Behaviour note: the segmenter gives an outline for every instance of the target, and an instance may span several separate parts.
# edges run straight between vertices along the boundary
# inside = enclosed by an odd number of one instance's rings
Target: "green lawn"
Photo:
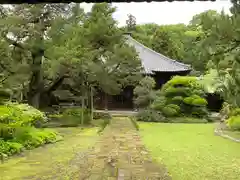
[[[87,150],[87,148],[93,145],[98,136],[97,134],[98,128],[83,128],[78,127],[74,128],[53,128],[61,133],[63,136],[63,140],[53,144],[51,144],[28,151],[27,150],[23,156],[13,157],[6,162],[0,165],[0,177],[4,180],[15,180],[37,179],[41,176],[41,179],[68,179],[68,176],[78,171],[77,161],[81,161],[81,154],[78,153],[85,153]],[[80,158],[76,158],[77,153]]]
[[[140,132],[147,147],[151,152],[154,158],[160,162],[165,164],[167,167],[174,180],[240,180],[240,144],[214,135],[214,124],[171,124],[149,123],[139,123],[140,127]]]

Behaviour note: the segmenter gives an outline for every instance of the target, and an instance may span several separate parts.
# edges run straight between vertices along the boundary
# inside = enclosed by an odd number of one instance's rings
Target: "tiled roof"
[[[158,53],[151,49],[145,46],[134,39],[131,36],[127,35],[126,34],[127,39],[127,43],[135,48],[139,55],[139,57],[142,63],[143,68],[147,74],[151,74],[154,72],[168,72],[185,71],[189,71],[191,70],[191,66],[186,64],[181,63],[175,60],[169,58],[159,53]]]

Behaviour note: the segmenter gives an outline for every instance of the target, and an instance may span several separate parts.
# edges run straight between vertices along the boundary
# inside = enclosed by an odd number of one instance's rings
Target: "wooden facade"
[[[135,87],[131,86],[128,86],[122,90],[122,92],[117,95],[108,95],[103,92],[101,92],[99,91],[94,99],[95,99],[95,108],[102,110],[106,109],[111,110],[134,110],[134,106],[133,97],[134,99],[133,91]],[[156,83],[156,89],[160,89],[162,86],[164,84],[174,76],[177,75],[183,76],[187,75],[190,71],[185,71],[181,72],[156,72],[155,74],[151,75],[150,76],[154,78]]]

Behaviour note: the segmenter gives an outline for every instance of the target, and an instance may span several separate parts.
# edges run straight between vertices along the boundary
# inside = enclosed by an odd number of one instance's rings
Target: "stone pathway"
[[[81,161],[80,168],[80,172],[73,178],[70,179],[93,180],[167,180],[171,179],[166,170],[164,166],[157,163],[152,160],[149,155],[142,142],[138,133],[134,127],[129,119],[125,118],[118,118],[113,119],[110,125],[106,127],[101,137],[95,146],[95,148],[90,152],[85,161]]]

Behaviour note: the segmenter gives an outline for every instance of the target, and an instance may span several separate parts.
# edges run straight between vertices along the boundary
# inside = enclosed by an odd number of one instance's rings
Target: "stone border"
[[[240,139],[234,138],[224,133],[221,128],[217,127],[217,129],[216,127],[214,131],[215,135],[216,135],[220,136],[226,139],[228,139],[235,142],[240,143]],[[217,125],[220,126],[220,124]]]

